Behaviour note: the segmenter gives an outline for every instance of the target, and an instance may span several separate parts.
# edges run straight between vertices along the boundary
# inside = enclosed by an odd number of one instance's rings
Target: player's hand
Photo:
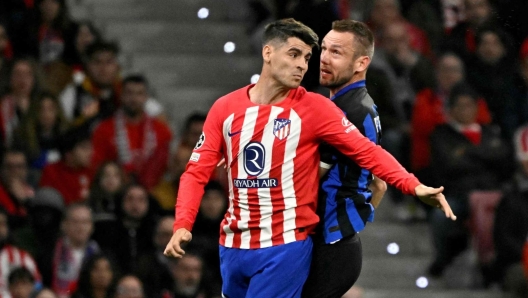
[[[445,213],[446,217],[454,221],[456,217],[448,203],[443,194],[444,187],[434,188],[430,187],[420,184],[415,188],[415,192],[418,198],[423,202],[433,207],[441,209]]]
[[[182,244],[190,242],[192,238],[191,232],[184,228],[180,228],[174,233],[166,247],[164,251],[164,255],[170,257],[181,258],[186,252],[181,248]]]
[[[372,204],[374,208],[377,208],[381,202],[382,199],[387,190],[387,186],[386,182],[375,176],[374,177],[372,181],[372,182],[369,186],[372,192],[371,204]]]

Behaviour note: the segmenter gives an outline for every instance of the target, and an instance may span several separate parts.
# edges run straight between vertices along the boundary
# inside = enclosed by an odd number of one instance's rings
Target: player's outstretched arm
[[[180,228],[174,233],[166,247],[165,252],[164,250],[164,255],[170,257],[181,258],[186,252],[181,248],[182,244],[190,242],[192,238],[192,235],[190,231],[184,228]]]
[[[381,202],[382,199],[387,190],[387,186],[386,182],[375,176],[374,177],[374,178],[369,186],[369,187],[372,191],[372,196],[371,203],[375,209],[376,208],[377,208]]]
[[[446,217],[452,219],[454,222],[456,219],[456,217],[448,203],[443,194],[444,187],[442,186],[438,188],[429,187],[422,184],[419,184],[415,189],[416,196],[423,202],[433,207],[438,208],[445,212]]]

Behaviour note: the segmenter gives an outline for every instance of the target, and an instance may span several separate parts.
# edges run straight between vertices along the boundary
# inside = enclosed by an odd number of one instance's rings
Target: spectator
[[[522,44],[519,54],[520,62],[517,70],[514,75],[514,87],[513,91],[514,100],[512,101],[510,106],[506,106],[504,115],[506,115],[507,127],[517,128],[524,124],[528,123],[528,36]]]
[[[70,290],[74,288],[78,281],[81,265],[88,259],[99,252],[99,247],[95,241],[89,239],[93,231],[93,220],[91,210],[87,205],[79,204],[72,204],[66,210],[65,215],[61,227],[63,235],[56,243],[53,256],[50,256],[51,266],[45,269],[50,269],[52,280],[51,286],[54,292],[61,298],[68,298],[72,294]],[[41,268],[43,273],[45,268]]]
[[[186,119],[180,142],[178,148],[185,147],[192,150],[196,144],[203,130],[203,126],[205,122],[206,115],[201,113],[193,113]]]
[[[9,292],[10,296],[1,296],[7,298],[29,298],[35,286],[35,279],[32,274],[27,268],[23,267],[19,267],[12,270],[9,275],[8,279],[9,287]]]
[[[441,46],[442,51],[451,51],[455,53],[465,61],[469,61],[471,56],[476,52],[476,33],[481,27],[489,25],[492,26],[496,26],[495,18],[493,16],[492,8],[488,0],[464,0],[464,9],[466,18],[465,22],[460,23],[449,32]]]
[[[21,227],[26,223],[27,217],[27,205],[29,200],[34,197],[34,191],[28,182],[28,173],[26,157],[22,152],[14,150],[10,150],[3,153],[0,181],[0,207],[6,210],[9,217],[10,223],[13,229],[17,229]]]
[[[219,286],[219,292],[221,286],[220,261],[218,251],[218,240],[220,236],[219,226],[223,219],[227,208],[228,199],[221,184],[215,181],[210,181],[204,188],[205,192],[201,202],[200,207],[193,229],[194,240],[193,244],[196,250],[199,250],[205,262],[211,270],[209,271],[212,284]]]
[[[27,268],[31,273],[36,283],[41,283],[41,278],[37,266],[31,255],[24,251],[10,244],[9,239],[10,232],[6,212],[0,209],[0,260],[3,260],[0,263],[0,297],[4,298],[9,298],[10,296],[8,287],[9,285],[8,278],[13,271],[21,266]]]
[[[11,61],[13,55],[8,36],[7,31],[5,24],[0,21],[0,94],[4,94],[3,93],[7,87],[7,83],[9,80],[9,70],[11,66]]]
[[[30,297],[33,298],[59,298],[53,291],[48,288],[43,288],[43,289],[36,291],[34,291]]]
[[[126,273],[136,272],[139,256],[145,253],[153,253],[155,249],[151,238],[154,232],[156,221],[156,217],[159,211],[159,207],[154,199],[149,198],[147,190],[143,186],[135,184],[130,186],[124,191],[124,195],[121,202],[118,220],[115,222],[108,221],[102,222],[98,222],[95,227],[95,232],[93,238],[108,255],[113,255],[121,272]]]
[[[206,288],[204,280],[204,272],[206,267],[202,258],[188,249],[181,259],[170,259],[170,266],[174,281],[173,289],[171,289],[172,295],[169,297],[176,298],[206,298],[211,297]]]
[[[407,21],[402,15],[400,11],[400,4],[399,0],[375,0],[373,6],[368,23],[374,33],[376,38],[376,42],[379,46],[384,47],[385,37],[385,31],[395,24],[400,23],[403,27],[404,34],[409,40],[409,45],[412,50],[427,58],[432,58],[431,46],[427,37],[424,31]]]
[[[445,196],[453,210],[457,215],[457,222],[446,220],[445,216],[433,210],[430,219],[435,250],[435,259],[428,272],[437,278],[451,262],[467,245],[468,232],[464,225],[464,221],[469,218],[469,193],[474,190],[499,189],[501,181],[508,171],[509,147],[502,141],[499,130],[492,126],[481,125],[476,122],[478,98],[472,89],[465,85],[457,85],[451,92],[449,99],[449,110],[450,122],[439,126],[435,129],[431,137],[431,152],[432,168],[436,177],[436,184],[445,186]]]
[[[90,123],[111,117],[118,107],[121,94],[121,83],[119,78],[120,68],[118,61],[119,50],[117,44],[113,43],[100,41],[89,45],[86,49],[86,76],[81,83],[74,82],[66,87],[62,92],[60,96],[60,101],[66,118],[75,124],[79,124],[88,121]]]
[[[137,273],[146,286],[147,297],[160,297],[164,291],[174,283],[169,266],[170,261],[163,253],[166,245],[172,236],[173,232],[174,216],[166,216],[161,218],[157,223],[153,241],[155,246],[155,252],[143,254],[139,260]]]
[[[33,169],[41,170],[46,164],[55,162],[59,160],[60,156],[58,149],[59,136],[66,131],[68,125],[65,119],[58,101],[54,96],[48,93],[42,93],[30,106],[27,119],[15,130],[13,142],[13,147],[22,149],[29,158],[30,166]]]
[[[88,259],[81,268],[77,289],[71,298],[114,298],[115,284],[117,277],[117,272],[111,259],[106,256],[101,254],[97,254]]]
[[[134,275],[128,275],[123,277],[118,281],[117,285],[116,294],[113,298],[145,298],[142,282]]]
[[[14,61],[9,76],[9,83],[8,92],[0,99],[0,125],[4,147],[9,147],[12,143],[14,129],[27,117],[31,103],[35,100],[39,90],[38,66],[32,59],[19,59]]]
[[[60,60],[64,52],[65,44],[70,36],[73,24],[68,15],[69,12],[65,0],[37,0],[36,2],[39,12],[39,24],[37,30],[34,31],[38,33],[39,61],[44,65],[46,65]]]
[[[109,161],[102,164],[95,175],[90,191],[89,199],[89,203],[93,213],[95,222],[103,221],[107,220],[112,221],[116,221],[116,216],[119,196],[121,196],[126,182],[125,174],[121,167],[115,162]]]
[[[89,133],[84,128],[76,128],[68,131],[61,136],[59,145],[61,154],[61,160],[52,164],[48,164],[43,170],[40,182],[40,187],[51,187],[57,189],[63,197],[65,205],[86,200],[88,198],[90,182],[92,178],[91,159],[93,150],[90,141]]]
[[[512,58],[510,49],[511,43],[509,36],[505,33],[499,30],[491,28],[483,28],[477,32],[476,39],[476,54],[469,63],[468,72],[468,81],[480,94],[484,95],[489,108],[492,112],[493,122],[501,127],[504,136],[511,139],[516,127],[511,127],[508,123],[510,115],[506,115],[507,107],[512,106],[515,101],[514,73],[511,69],[515,69]]]
[[[464,80],[464,64],[455,54],[447,53],[440,57],[436,69],[436,88],[427,88],[420,91],[416,96],[416,100],[413,109],[411,123],[411,167],[416,174],[424,181],[430,181],[428,170],[430,163],[430,147],[429,138],[435,127],[446,122],[448,117],[447,112],[447,99],[453,87]],[[477,122],[481,124],[489,124],[491,121],[491,116],[484,99],[478,99],[478,107]]]
[[[138,179],[136,180],[150,190],[159,182],[167,167],[169,148],[171,137],[170,128],[164,123],[147,115],[145,111],[145,104],[148,99],[148,85],[146,80],[143,76],[135,75],[125,78],[123,82],[122,107],[118,111],[115,116],[101,123],[95,130],[92,137],[94,148],[93,164],[98,165],[105,161],[117,161],[127,172]]]
[[[163,180],[155,186],[151,193],[156,199],[160,205],[164,210],[169,212],[174,211],[176,200],[176,198],[179,186],[180,177],[183,173],[192,153],[192,147],[188,147],[182,143],[174,154],[172,162],[170,163],[169,172]]]
[[[63,58],[64,61],[73,68],[75,75],[77,71],[81,71],[83,77],[84,76],[83,67],[83,57],[85,56],[86,48],[90,45],[101,40],[101,34],[94,26],[90,21],[81,21],[76,23],[73,32],[73,38],[69,42],[65,44],[65,48]],[[74,80],[79,84],[82,79],[80,81]]]
[[[513,141],[516,153],[517,166],[517,170],[510,186],[506,191],[496,211],[494,230],[494,244],[496,255],[495,267],[493,271],[504,289],[519,298],[528,296],[528,283],[523,273],[522,262],[523,245],[525,244],[528,233],[528,127],[524,126],[517,130]]]

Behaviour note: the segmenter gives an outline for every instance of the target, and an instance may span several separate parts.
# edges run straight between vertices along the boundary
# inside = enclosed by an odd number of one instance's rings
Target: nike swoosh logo
[[[234,133],[228,132],[228,136],[231,137],[232,137],[240,133],[241,133],[241,129],[240,131],[232,132]]]

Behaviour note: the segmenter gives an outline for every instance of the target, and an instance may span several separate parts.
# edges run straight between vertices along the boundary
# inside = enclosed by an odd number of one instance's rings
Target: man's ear
[[[371,60],[368,56],[362,56],[358,58],[357,57],[355,64],[356,62],[356,68],[357,72],[362,72],[366,70],[370,64]]]
[[[271,55],[273,51],[273,47],[268,44],[263,47],[262,52],[263,59],[265,63],[269,63],[271,59]]]

